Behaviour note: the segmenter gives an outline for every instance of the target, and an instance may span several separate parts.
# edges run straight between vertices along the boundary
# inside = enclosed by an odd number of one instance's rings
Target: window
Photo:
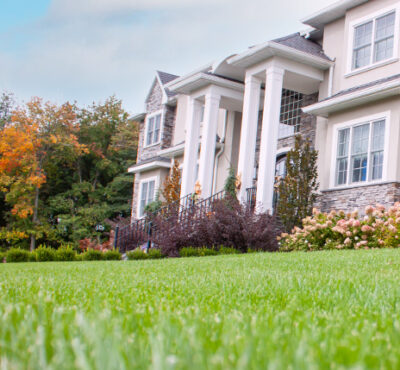
[[[352,70],[354,70],[387,60],[394,56],[394,42],[396,14],[395,10],[385,15],[375,18],[355,27],[354,28]]]
[[[284,89],[283,89],[282,93],[281,106],[280,118],[279,133],[279,138],[282,138],[291,136],[298,132],[299,132],[302,112],[301,108],[303,99],[303,95],[300,93]]]
[[[275,176],[279,178],[284,178],[286,175],[286,155],[283,156],[277,159],[276,164],[275,172]]]
[[[160,140],[161,117],[161,114],[157,114],[149,117],[147,123],[147,131],[146,142],[146,146],[157,144]]]
[[[151,181],[146,181],[141,183],[140,201],[139,206],[139,217],[142,217],[144,214],[144,212],[146,205],[154,201],[155,191],[155,180],[149,180]]]
[[[385,120],[379,120],[359,125],[348,128],[340,129],[338,133],[336,161],[336,185],[343,185],[370,181],[381,180],[383,176],[384,142],[385,142]]]

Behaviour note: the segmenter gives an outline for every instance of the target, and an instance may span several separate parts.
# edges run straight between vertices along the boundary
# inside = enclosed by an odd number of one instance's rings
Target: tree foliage
[[[317,151],[312,148],[309,140],[304,140],[298,134],[295,138],[295,144],[293,149],[288,152],[286,160],[286,173],[285,177],[277,180],[277,189],[278,195],[277,212],[285,228],[289,231],[295,226],[301,226],[304,218],[312,214],[312,210],[316,199],[316,192],[319,186],[317,179],[317,159],[318,155]]]
[[[179,162],[176,160],[174,160],[174,164],[171,170],[171,173],[166,178],[163,185],[161,192],[163,197],[166,204],[170,204],[176,202],[180,200],[181,184],[181,171],[179,168]]]

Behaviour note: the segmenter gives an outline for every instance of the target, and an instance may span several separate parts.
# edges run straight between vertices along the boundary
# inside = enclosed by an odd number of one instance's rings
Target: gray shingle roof
[[[319,44],[300,35],[300,33],[295,33],[290,35],[280,38],[272,40],[272,41],[295,49],[312,55],[320,57],[327,60],[332,60],[327,56],[326,56],[322,48]]]
[[[178,76],[161,71],[157,71],[157,73],[162,84],[166,92],[168,97],[171,97],[176,96],[176,93],[172,92],[167,88],[165,88],[165,85],[174,80],[180,77]]]
[[[319,102],[322,102],[327,101],[337,97],[343,96],[349,94],[353,92],[359,91],[381,84],[392,81],[398,79],[400,79],[400,74],[397,74],[392,76],[385,78],[377,80],[361,85],[344,90],[338,92],[330,97],[324,99]]]

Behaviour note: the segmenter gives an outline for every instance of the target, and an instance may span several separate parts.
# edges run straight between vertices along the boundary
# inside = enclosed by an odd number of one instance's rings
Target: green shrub
[[[89,250],[83,254],[83,260],[86,261],[96,261],[103,260],[103,254],[101,251],[95,250]]]
[[[183,247],[179,252],[180,256],[183,257],[196,257],[200,256],[199,252],[199,248],[187,247]]]
[[[0,263],[4,263],[3,262],[6,256],[6,253],[2,252],[0,252]]]
[[[36,255],[33,251],[32,253],[29,253],[29,255],[28,262],[37,262]]]
[[[164,256],[159,249],[150,249],[147,255],[149,259],[159,259],[164,258]]]
[[[76,252],[72,249],[68,247],[60,247],[56,252],[56,260],[59,261],[75,261],[76,259]]]
[[[27,262],[29,261],[30,253],[28,251],[17,248],[12,248],[7,252],[6,257],[7,264],[8,263],[12,263]]]
[[[148,254],[144,253],[143,251],[139,249],[136,249],[132,251],[128,253],[127,252],[127,256],[128,260],[141,260],[148,259]]]
[[[204,248],[206,247],[201,248],[185,247],[180,250],[180,256],[183,257],[194,257],[209,256],[213,256],[219,254],[217,253],[219,252],[214,249]]]
[[[75,257],[75,261],[83,261],[84,254],[76,254]]]
[[[106,260],[121,260],[121,256],[122,257],[120,252],[116,250],[109,250],[103,254],[103,258]]]
[[[220,246],[218,253],[222,255],[235,254],[239,254],[240,252],[234,248],[230,247]]]
[[[34,253],[36,254],[36,261],[39,262],[44,262],[55,261],[56,259],[56,251],[53,249],[49,247],[44,246],[40,246],[40,247],[36,249]]]

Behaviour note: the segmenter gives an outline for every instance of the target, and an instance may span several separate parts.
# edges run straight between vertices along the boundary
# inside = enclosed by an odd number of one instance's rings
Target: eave
[[[274,56],[279,56],[306,64],[324,70],[329,69],[335,62],[316,56],[315,56],[299,50],[271,41],[267,42],[251,48],[242,53],[232,57],[226,62],[229,64],[238,67],[247,68],[266,60]]]
[[[400,94],[400,79],[396,79],[396,80],[384,83],[367,88],[328,99],[304,108],[303,111],[305,113],[323,117],[327,117],[332,113],[367,104],[367,103],[383,99]]]
[[[149,162],[141,165],[139,164],[133,166],[128,169],[128,173],[136,173],[148,171],[155,169],[163,168],[167,168],[167,169],[171,168],[171,164],[167,162],[159,161],[152,161],[154,162]]]

